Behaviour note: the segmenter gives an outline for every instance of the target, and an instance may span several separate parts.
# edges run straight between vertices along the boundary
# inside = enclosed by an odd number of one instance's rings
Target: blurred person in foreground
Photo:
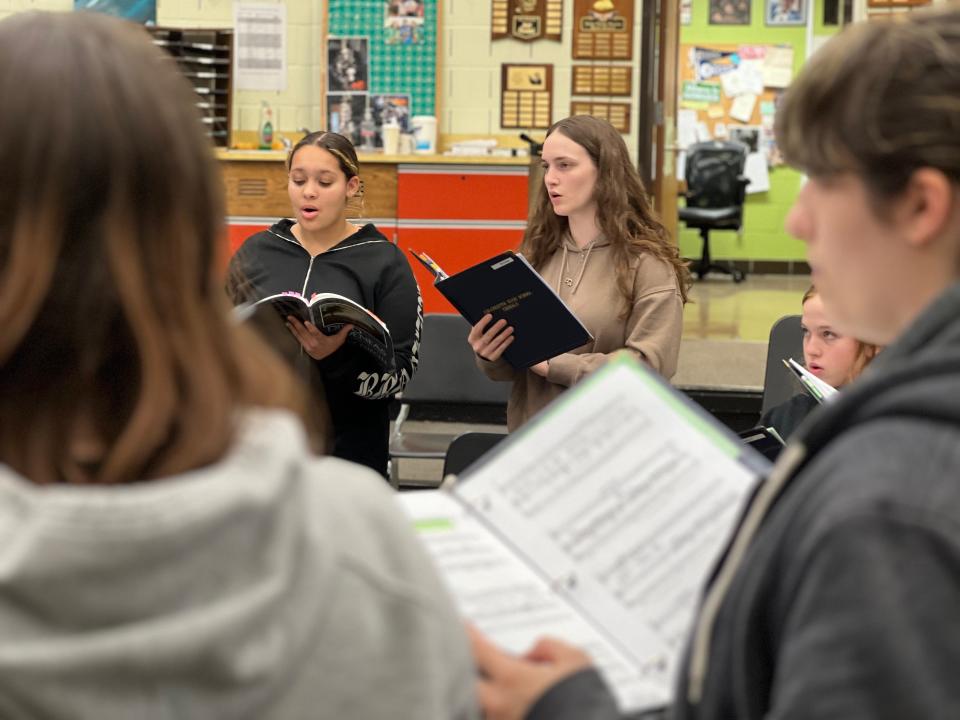
[[[0,115],[0,624],[0,717],[121,719],[157,717],[230,718],[450,718],[476,715],[467,639],[441,584],[382,480],[367,468],[313,454],[300,417],[303,393],[284,363],[248,330],[231,323],[223,285],[223,193],[211,147],[204,136],[188,83],[140,27],[95,13],[28,13],[0,21],[0,105],[17,110]]]

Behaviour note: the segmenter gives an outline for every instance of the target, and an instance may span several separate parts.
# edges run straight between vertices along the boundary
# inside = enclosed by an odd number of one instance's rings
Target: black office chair
[[[501,441],[508,436],[504,433],[476,432],[466,432],[458,436],[452,441],[447,449],[443,467],[442,477],[446,478],[449,475],[458,475]]]
[[[791,358],[803,364],[803,340],[800,315],[789,315],[781,318],[773,325],[770,331],[764,379],[761,416],[770,409],[785,402],[798,392],[799,388],[793,376],[783,364],[783,360]]]
[[[463,406],[505,406],[510,392],[511,383],[491,381],[477,366],[474,352],[466,340],[471,326],[461,316],[453,314],[429,313],[424,316],[419,353],[419,368],[398,399],[401,404],[389,445],[391,483],[399,485],[397,459],[445,459],[448,447],[457,434],[428,432],[410,432],[404,426],[413,405],[440,404]]]
[[[747,145],[733,141],[708,141],[690,146],[686,152],[685,176],[687,185],[686,207],[679,208],[679,217],[688,227],[699,229],[702,240],[702,252],[700,260],[691,268],[701,280],[710,272],[729,273],[735,282],[740,283],[746,276],[743,272],[726,263],[713,262],[710,253],[709,234],[711,230],[741,230],[746,190],[749,180],[743,175],[748,151]]]

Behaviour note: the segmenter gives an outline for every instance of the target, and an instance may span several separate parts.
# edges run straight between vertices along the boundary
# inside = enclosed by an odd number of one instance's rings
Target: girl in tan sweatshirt
[[[649,205],[639,174],[631,163],[623,138],[608,122],[588,116],[574,116],[555,123],[548,132],[542,151],[544,182],[520,249],[595,338],[581,347],[525,369],[515,369],[501,356],[513,339],[513,328],[486,315],[472,328],[468,339],[484,372],[492,379],[514,382],[508,406],[508,429],[516,429],[564,390],[604,363],[611,354],[624,350],[635,355],[668,379],[676,372],[682,326],[682,310],[689,282],[688,270]]]

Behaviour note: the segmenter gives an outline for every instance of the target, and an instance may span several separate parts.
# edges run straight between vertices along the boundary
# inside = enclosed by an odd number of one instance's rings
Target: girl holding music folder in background
[[[304,323],[291,316],[286,319],[289,335],[297,342],[292,356],[318,397],[325,397],[330,412],[334,437],[332,455],[364,464],[385,475],[388,467],[389,400],[404,387],[416,370],[422,317],[422,303],[418,286],[406,259],[398,248],[369,223],[361,226],[348,221],[348,203],[360,193],[359,161],[351,142],[341,134],[319,131],[307,135],[294,146],[288,159],[288,189],[295,219],[284,219],[246,240],[231,261],[232,293],[237,304],[295,290],[305,297],[330,292],[348,297],[384,321],[392,337],[394,354],[392,367],[385,368],[361,348],[346,341],[353,327],[345,324],[337,333],[328,336],[310,322]]]
[[[192,87],[141,27],[102,13],[27,13],[0,20],[0,105],[20,110],[0,114],[0,564],[0,717],[90,720],[149,718],[319,719],[474,718],[473,669],[463,625],[436,572],[382,480],[367,468],[316,454],[301,419],[304,392],[288,367],[250,328],[233,323],[222,287],[224,192],[210,140],[203,131]]]
[[[787,219],[787,230],[805,242],[813,277],[838,331],[884,347],[866,372],[801,427],[751,499],[706,586],[680,662],[671,717],[675,720],[893,720],[960,717],[960,629],[960,221],[960,8],[948,6],[906,14],[902,22],[850,24],[812,56],[790,86],[777,110],[776,136],[786,161],[808,176]],[[584,656],[558,641],[545,641],[525,657],[507,655],[476,635],[481,699],[489,720],[618,718],[618,707]]]
[[[826,313],[822,299],[813,285],[803,294],[801,325],[803,336],[803,351],[805,368],[832,387],[839,389],[857,378],[878,352],[878,347],[838,333]],[[774,428],[783,440],[787,440],[819,403],[809,392],[801,392],[783,403],[768,410],[760,420],[761,426]]]
[[[513,328],[487,314],[470,330],[469,341],[483,370],[491,379],[514,382],[508,406],[508,428],[516,429],[568,387],[598,367],[613,353],[627,350],[669,379],[676,371],[682,327],[682,312],[689,283],[688,271],[649,204],[647,195],[621,136],[607,121],[588,116],[573,116],[555,123],[548,131],[541,153],[545,179],[519,249],[595,338],[586,345],[524,369],[515,369],[501,356],[512,341]]]

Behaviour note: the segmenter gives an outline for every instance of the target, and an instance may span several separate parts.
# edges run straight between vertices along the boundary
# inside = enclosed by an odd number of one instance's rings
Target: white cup
[[[387,124],[382,127],[382,141],[384,154],[389,155],[394,155],[398,154],[400,135],[400,127],[396,124]]]
[[[436,153],[437,126],[437,121],[435,117],[431,116],[412,116],[411,122],[415,129],[415,152],[422,154],[432,154]]]
[[[413,154],[414,150],[414,135],[409,133],[404,133],[400,135],[399,148],[399,154],[404,155]]]

